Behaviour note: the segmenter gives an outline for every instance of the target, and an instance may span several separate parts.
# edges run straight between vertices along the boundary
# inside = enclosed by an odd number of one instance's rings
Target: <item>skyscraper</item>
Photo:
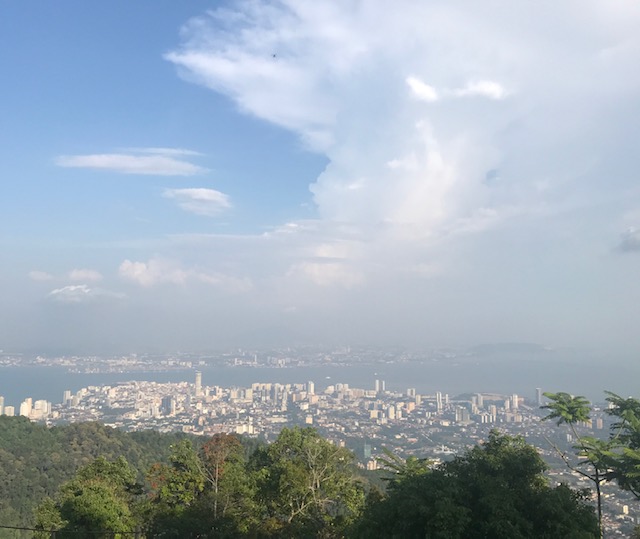
[[[30,417],[32,411],[33,403],[32,398],[28,397],[30,398],[27,398],[22,402],[20,406],[19,413],[20,415],[26,417]]]
[[[543,392],[541,388],[536,388],[536,401],[538,406],[542,406],[544,402],[543,401]]]
[[[164,396],[161,401],[161,412],[165,415],[174,415],[176,411],[176,402],[173,396]]]
[[[195,376],[195,396],[197,397],[201,397],[202,395],[202,374],[200,371],[196,371]]]

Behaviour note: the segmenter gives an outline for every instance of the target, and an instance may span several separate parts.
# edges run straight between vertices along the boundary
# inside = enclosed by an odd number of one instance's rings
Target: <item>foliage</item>
[[[543,419],[548,420],[556,420],[556,424],[560,425],[564,423],[571,425],[580,422],[585,422],[589,420],[590,408],[590,403],[582,396],[574,396],[564,392],[552,393],[547,393],[543,394],[552,402],[540,408],[547,409],[551,412]]]
[[[385,456],[378,459],[379,464],[381,464],[383,469],[392,472],[392,476],[383,478],[388,481],[388,488],[392,489],[400,487],[407,479],[427,473],[431,470],[433,463],[428,459],[419,458],[414,456],[409,456],[406,460],[401,458],[394,454],[386,448],[382,448]]]
[[[428,461],[412,457],[402,460],[387,451],[385,461],[390,475],[386,494],[367,484],[354,465],[352,453],[325,440],[312,428],[283,429],[277,439],[269,445],[246,444],[235,435],[220,434],[205,440],[145,433],[125,434],[92,424],[51,430],[20,420],[3,423],[11,435],[0,439],[0,456],[7,455],[14,468],[12,477],[28,473],[33,451],[29,444],[36,438],[58,454],[56,461],[70,476],[53,488],[48,475],[43,482],[47,487],[35,515],[42,539],[49,534],[43,530],[61,530],[56,537],[100,536],[108,531],[113,538],[138,529],[144,537],[217,538],[317,537],[322,538],[363,537],[499,538],[596,538],[593,511],[582,500],[579,494],[566,487],[549,488],[542,474],[545,466],[534,449],[519,439],[493,433],[484,447],[476,447],[451,462],[435,467]],[[142,477],[139,463],[149,462],[149,455],[161,455]],[[66,453],[59,448],[60,440],[68,440],[69,449]],[[137,466],[129,464],[123,454],[135,459]],[[0,470],[11,471],[0,458]],[[34,473],[34,479],[44,476],[40,471]],[[15,454],[26,455],[23,463]],[[77,458],[67,460],[68,453]]]
[[[580,436],[575,427],[577,423],[585,422],[590,419],[590,404],[583,396],[574,396],[563,392],[558,393],[543,393],[551,402],[541,408],[551,411],[543,420],[556,420],[557,425],[568,424],[578,444],[575,446],[581,459],[577,465],[572,464],[568,456],[556,446],[552,444],[569,468],[593,482],[596,492],[598,525],[601,537],[603,533],[602,520],[602,499],[601,486],[609,477],[609,456],[611,449],[611,444],[593,437]],[[584,467],[590,467],[590,471],[584,471]]]
[[[100,455],[112,462],[122,455],[138,473],[138,479],[142,479],[145,472],[153,462],[166,461],[170,446],[185,436],[181,434],[163,434],[152,431],[127,433],[96,423],[84,423],[48,428],[43,425],[34,423],[23,417],[0,416],[0,521],[2,525],[32,527],[35,521],[34,510],[45,499],[54,497],[61,485],[71,480],[78,469],[89,464]]]
[[[275,442],[270,445],[254,460],[258,480],[258,497],[265,513],[266,531],[273,535],[307,537],[340,537],[354,520],[359,516],[364,504],[364,488],[354,474],[352,453],[321,438],[313,428],[283,429]]]
[[[258,526],[257,516],[256,491],[255,475],[248,471],[245,449],[237,436],[226,434],[217,434],[203,444],[201,451],[201,457],[206,479],[208,483],[207,503],[213,510],[213,517],[216,522],[215,528],[220,535],[237,533],[246,533]]]
[[[140,487],[136,482],[136,473],[122,457],[111,463],[103,457],[99,457],[94,461],[80,470],[74,478],[62,486],[55,502],[50,499],[44,501],[38,509],[36,526],[40,529],[58,529],[57,537],[75,537],[82,535],[97,537],[113,537],[114,533],[130,532],[136,525],[133,509],[136,495],[141,493]]]
[[[522,438],[501,435],[494,431],[485,445],[472,448],[464,455],[434,468],[431,472],[401,476],[386,498],[369,506],[364,518],[355,533],[356,537],[423,538],[471,539],[491,537],[495,539],[594,538],[598,536],[597,524],[591,508],[582,501],[581,495],[564,486],[551,488],[542,474],[546,466],[533,447],[526,444]]]

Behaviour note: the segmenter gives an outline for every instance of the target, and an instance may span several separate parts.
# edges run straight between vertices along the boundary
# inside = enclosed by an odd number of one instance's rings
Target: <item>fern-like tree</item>
[[[609,454],[610,477],[616,481],[620,487],[632,493],[636,498],[640,500],[640,400],[633,398],[624,398],[606,390],[609,407],[606,412],[615,419],[611,426],[611,440],[613,445],[612,450]]]
[[[604,482],[610,479],[610,466],[612,443],[592,437],[581,435],[575,426],[590,420],[591,406],[588,400],[582,396],[574,396],[565,392],[543,394],[551,401],[542,408],[550,411],[542,420],[554,420],[558,426],[564,424],[568,425],[576,442],[575,448],[580,458],[579,462],[574,464],[567,454],[556,445],[552,444],[569,469],[590,480],[593,484],[596,492],[598,525],[601,537],[603,533],[602,522],[602,500],[601,487]]]

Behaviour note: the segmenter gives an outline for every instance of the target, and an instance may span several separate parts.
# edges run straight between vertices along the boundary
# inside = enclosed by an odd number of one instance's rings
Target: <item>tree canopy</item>
[[[502,435],[494,431],[484,445],[474,447],[461,456],[438,466],[428,473],[399,474],[394,478],[387,497],[369,506],[357,532],[358,537],[470,539],[490,537],[494,539],[555,539],[559,537],[581,539],[598,538],[598,527],[592,508],[583,501],[581,494],[563,486],[551,487],[543,475],[546,466],[535,449],[521,438]]]

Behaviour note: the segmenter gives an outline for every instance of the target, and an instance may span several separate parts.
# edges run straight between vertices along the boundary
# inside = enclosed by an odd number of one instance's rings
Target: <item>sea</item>
[[[640,363],[631,359],[614,359],[556,352],[546,352],[542,354],[488,354],[432,361],[342,365],[323,364],[318,366],[282,367],[211,365],[198,367],[204,386],[248,387],[257,382],[299,383],[314,382],[317,392],[337,383],[345,383],[352,387],[373,389],[376,380],[385,380],[386,390],[403,392],[414,387],[419,394],[429,395],[439,391],[452,397],[465,393],[494,393],[506,395],[516,394],[534,400],[537,388],[553,392],[564,391],[585,396],[593,402],[604,402],[604,389],[625,396],[640,397]],[[60,366],[1,366],[0,371],[0,396],[4,397],[6,405],[18,406],[26,398],[43,399],[56,403],[62,402],[64,390],[77,391],[86,386],[110,385],[133,380],[164,382],[194,382],[196,369],[177,370],[161,372],[73,373]]]

